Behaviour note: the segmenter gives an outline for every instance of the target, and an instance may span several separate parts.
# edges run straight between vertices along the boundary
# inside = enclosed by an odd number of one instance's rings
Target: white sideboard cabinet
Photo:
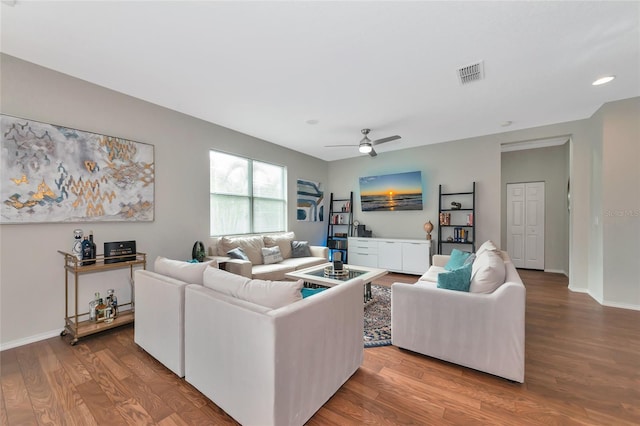
[[[409,274],[421,275],[426,272],[430,265],[431,241],[427,240],[372,238],[353,237],[349,238],[348,249],[349,264],[386,269],[390,271]]]

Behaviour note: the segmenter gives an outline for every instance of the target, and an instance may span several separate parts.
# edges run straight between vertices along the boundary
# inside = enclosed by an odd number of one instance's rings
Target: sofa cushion
[[[200,263],[192,263],[178,260],[174,260],[159,256],[155,259],[154,268],[154,272],[188,283],[203,285],[203,273],[212,261]]]
[[[436,266],[432,266],[419,278],[419,282],[431,282],[436,283],[438,279],[438,274],[442,273],[447,271],[443,268],[445,267]]]
[[[263,238],[265,247],[273,247],[278,246],[283,258],[286,259],[292,257],[292,251],[291,244],[295,237],[295,232],[287,232],[280,234],[265,235]]]
[[[231,258],[234,259],[242,260],[246,260],[248,261],[249,259],[244,251],[239,247],[237,247],[225,253]]]
[[[472,253],[462,251],[457,249],[453,249],[450,256],[449,260],[444,267],[446,271],[452,271],[462,267],[467,259]]]
[[[280,250],[280,246],[275,246],[273,247],[265,247],[261,249],[262,254],[263,258],[263,265],[267,265],[280,262],[284,260]]]
[[[292,258],[283,260],[280,264],[292,267],[296,270],[302,269],[314,266],[323,264],[328,262],[327,258],[319,257],[304,257],[300,258]]]
[[[277,263],[266,265],[254,265],[251,272],[252,278],[266,280],[284,280],[286,272],[292,272],[296,269],[293,266],[283,263],[290,259],[286,259],[285,261]]]
[[[257,304],[263,306],[275,309],[285,306],[302,299],[301,290],[303,286],[302,280],[296,281],[277,281],[250,279],[215,268],[207,268],[204,273],[203,278],[203,284],[207,287],[224,294]]]
[[[451,271],[440,273],[437,280],[437,287],[445,289],[468,292],[470,287],[471,274],[472,270],[472,264],[467,264]]]
[[[472,271],[471,282],[469,291],[475,293],[491,293],[504,283],[505,277],[505,265],[500,253],[491,250],[487,250],[478,255],[472,265]]]
[[[220,239],[219,243],[222,247],[224,253],[227,253],[234,248],[239,247],[243,250],[253,265],[257,265],[262,264],[262,254],[261,250],[264,246],[263,237],[259,235],[253,236],[228,237],[226,236]]]

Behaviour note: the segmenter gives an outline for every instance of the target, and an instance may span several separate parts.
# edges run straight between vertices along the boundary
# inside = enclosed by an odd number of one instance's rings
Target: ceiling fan
[[[375,157],[377,154],[373,147],[377,145],[399,139],[402,137],[397,135],[395,135],[371,141],[368,136],[370,129],[362,129],[361,132],[364,136],[358,145],[353,144],[351,145],[328,145],[325,147],[345,147],[358,146],[359,152],[364,154],[368,154],[372,157]]]

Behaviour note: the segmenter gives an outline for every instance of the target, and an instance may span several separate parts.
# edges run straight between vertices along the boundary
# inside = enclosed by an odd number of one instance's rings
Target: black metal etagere
[[[463,250],[470,248],[472,252],[475,252],[475,225],[477,222],[475,203],[476,184],[474,180],[471,192],[443,192],[443,187],[439,184],[439,209],[438,232],[438,253],[443,255],[443,246],[448,249],[448,253],[456,245],[461,245]],[[455,206],[450,203],[459,203],[459,207]]]
[[[349,198],[335,198],[332,192],[330,196],[327,232],[327,246],[329,249],[329,256],[330,260],[334,260],[334,252],[340,252],[342,262],[347,263],[348,243],[348,237],[353,236],[353,192],[351,192]]]

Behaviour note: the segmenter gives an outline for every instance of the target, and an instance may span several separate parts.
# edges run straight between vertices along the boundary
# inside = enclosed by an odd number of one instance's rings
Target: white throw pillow
[[[272,247],[266,247],[261,249],[263,258],[263,263],[266,265],[281,262],[284,260],[280,250],[280,246],[276,246]]]
[[[155,259],[154,267],[154,271],[159,274],[168,276],[181,281],[193,284],[203,284],[203,274],[206,269],[213,261],[209,261],[201,263],[192,263],[178,260],[174,260],[159,256]]]
[[[207,268],[204,273],[204,286],[224,294],[257,304],[263,306],[275,309],[285,306],[302,299],[301,290],[303,286],[303,281],[276,281],[254,280],[222,270],[215,268]]]
[[[286,232],[286,233],[266,235],[263,237],[264,243],[266,247],[271,247],[278,246],[282,255],[283,259],[287,259],[292,257],[292,252],[291,243],[295,238],[295,232]]]
[[[472,274],[469,292],[474,293],[491,293],[504,283],[506,272],[504,262],[499,252],[488,250],[476,257],[472,267]]]
[[[482,244],[477,250],[476,253],[476,257],[479,256],[486,251],[499,251],[499,249],[492,240],[488,240]]]

